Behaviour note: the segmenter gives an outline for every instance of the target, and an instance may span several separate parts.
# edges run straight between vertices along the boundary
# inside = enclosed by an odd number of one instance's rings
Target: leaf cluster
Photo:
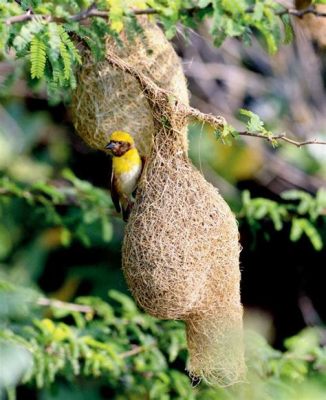
[[[140,313],[132,300],[119,292],[112,290],[109,294],[109,302],[96,297],[81,297],[76,299],[75,309],[50,307],[47,313],[48,317],[42,316],[42,311],[36,301],[37,292],[25,297],[25,303],[30,309],[30,313],[25,313],[25,318],[12,312],[12,307],[0,315],[0,352],[3,356],[1,361],[7,364],[9,356],[14,362],[10,374],[0,377],[0,390],[19,383],[34,386],[39,389],[48,388],[61,377],[68,381],[84,378],[89,379],[102,378],[105,384],[118,391],[137,394],[138,398],[147,394],[152,398],[160,399],[166,398],[166,392],[173,390],[177,398],[185,398],[188,393],[192,399],[191,389],[186,376],[176,370],[168,370],[168,362],[173,363],[185,347],[184,329],[181,323],[171,322],[159,322],[145,314]],[[1,309],[6,308],[7,302],[21,304],[21,291],[26,293],[26,289],[1,281],[0,294],[2,300]],[[17,375],[14,364],[18,364],[21,357],[25,359]],[[152,382],[142,387],[137,386],[145,377]],[[77,306],[86,307],[90,308],[88,312],[80,312]],[[11,351],[4,351],[5,347]]]
[[[100,380],[105,387],[115,394],[113,398],[165,400],[171,399],[188,400],[202,399],[226,400],[261,398],[271,399],[276,395],[286,399],[292,399],[291,395],[302,390],[310,379],[322,376],[326,366],[326,349],[321,345],[323,332],[319,329],[307,329],[297,335],[286,340],[285,344],[286,352],[275,351],[259,334],[248,332],[246,340],[247,346],[248,382],[229,389],[219,389],[206,386],[204,382],[194,388],[186,375],[176,368],[178,362],[185,363],[186,340],[182,324],[174,321],[159,321],[140,312],[129,297],[111,289],[106,300],[96,297],[77,297],[74,304],[49,302],[51,308],[43,309],[38,304],[40,293],[0,280],[1,307],[0,322],[0,355],[7,366],[6,371],[0,378],[0,391],[7,391],[14,399],[15,387],[24,384],[37,389],[45,394],[59,379],[68,382],[81,382],[94,379]],[[25,297],[25,313],[15,313],[22,301],[22,293]],[[11,306],[6,308],[9,301]]]
[[[8,206],[13,198],[20,199],[28,204],[38,218],[41,217],[45,225],[50,226],[55,226],[59,228],[61,241],[63,245],[68,246],[73,239],[80,240],[85,246],[90,245],[89,233],[89,228],[95,225],[99,231],[99,234],[104,242],[108,242],[112,239],[113,229],[111,220],[112,212],[112,203],[108,191],[97,188],[88,182],[80,180],[69,170],[65,170],[62,174],[62,179],[54,183],[39,181],[31,185],[27,188],[18,182],[15,182],[7,177],[0,178],[0,216],[2,209],[4,213],[7,205]]]
[[[240,212],[240,216],[245,219],[254,230],[259,229],[260,223],[264,220],[271,220],[276,231],[282,230],[286,224],[290,224],[290,239],[295,242],[306,236],[317,251],[321,250],[324,246],[324,241],[320,232],[321,225],[325,223],[326,201],[326,189],[320,188],[315,196],[303,191],[297,190],[291,190],[283,192],[281,196],[283,202],[279,202],[263,198],[251,198],[249,191],[244,191],[242,195],[242,208]]]
[[[267,139],[272,145],[274,147],[278,146],[278,142],[276,138],[270,130],[266,129],[265,124],[258,115],[251,111],[246,109],[240,109],[239,112],[240,116],[244,117],[246,126],[246,130],[242,133],[249,136],[251,135],[265,139]],[[221,140],[225,144],[231,145],[234,139],[239,139],[241,133],[232,126],[228,124],[224,124],[223,126],[215,131],[215,135],[217,140]]]

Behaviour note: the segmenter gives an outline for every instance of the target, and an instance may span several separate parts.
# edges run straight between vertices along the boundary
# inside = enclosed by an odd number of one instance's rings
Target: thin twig
[[[5,21],[7,26],[8,25],[23,22],[33,19],[35,16],[36,15],[32,14],[31,10],[28,10],[26,13],[8,18]]]
[[[52,307],[66,310],[74,312],[89,313],[94,313],[95,311],[92,307],[85,305],[81,305],[73,303],[65,302],[58,300],[54,299],[42,298],[44,297],[37,299],[37,304],[41,306]]]
[[[119,354],[120,357],[123,358],[127,358],[138,354],[147,350],[149,346],[148,345],[146,346],[135,346],[130,350]],[[152,345],[154,345],[156,344],[154,341]]]
[[[135,15],[151,15],[160,13],[156,10],[152,8],[147,8],[149,9],[144,9],[134,10],[133,13]]]
[[[326,141],[323,141],[315,139],[306,140],[301,142],[295,140],[288,137],[284,134],[274,135],[265,135],[258,133],[254,133],[246,131],[238,132],[239,136],[246,136],[264,139],[272,143],[274,142],[283,141],[294,145],[299,148],[303,146],[313,144],[326,145]],[[224,118],[220,116],[215,116],[211,114],[206,114],[201,112],[194,108],[186,108],[186,111],[189,117],[191,117],[208,124],[214,128],[214,129],[218,129],[222,127],[227,123]]]
[[[288,138],[285,134],[275,135],[268,135],[270,136],[260,134],[258,133],[253,133],[245,131],[237,133],[240,134],[238,135],[245,136],[254,137],[264,139],[270,142],[272,142],[283,141],[294,145],[299,148],[303,146],[313,144],[326,145],[326,141],[322,141],[315,139],[307,140],[300,142],[293,139]]]

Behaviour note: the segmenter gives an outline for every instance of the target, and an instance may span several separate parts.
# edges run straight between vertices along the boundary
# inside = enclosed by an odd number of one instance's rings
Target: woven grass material
[[[78,84],[73,96],[72,107],[72,117],[76,130],[79,134],[90,147],[103,151],[111,133],[116,130],[123,130],[129,132],[133,135],[139,152],[143,155],[149,155],[152,142],[154,126],[151,109],[137,81],[132,75],[113,68],[108,61],[96,63],[87,51],[83,59],[83,65],[77,76]],[[158,27],[148,22],[144,19],[139,19],[144,31],[142,36],[137,37],[132,41],[127,40],[126,35],[122,33],[121,38],[124,45],[119,47],[112,38],[106,38],[106,45],[107,51],[113,52],[118,56],[161,87],[177,95],[184,104],[189,103],[186,80],[182,70],[181,63],[172,46]],[[183,146],[187,149],[187,128],[183,127]]]
[[[326,17],[317,16],[311,13],[305,15],[301,18],[296,18],[295,21],[304,31],[310,38],[316,41],[321,48],[326,49]],[[315,4],[315,10],[320,13],[326,13],[326,5],[322,4]]]
[[[238,230],[235,218],[228,206],[218,192],[192,165],[187,157],[182,134],[190,117],[196,117],[219,126],[224,123],[223,119],[205,115],[178,101],[133,67],[111,53],[107,57],[112,66],[130,74],[136,78],[151,108],[154,125],[153,147],[138,186],[136,200],[126,227],[123,249],[123,270],[129,287],[138,304],[151,315],[164,319],[180,319],[186,321],[187,337],[190,357],[188,368],[191,375],[224,386],[243,380],[245,370],[242,337],[242,307],[240,302],[239,285],[240,280]]]

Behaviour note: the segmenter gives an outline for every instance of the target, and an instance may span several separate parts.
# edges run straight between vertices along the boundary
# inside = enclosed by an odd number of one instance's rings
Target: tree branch
[[[41,306],[58,308],[74,312],[89,313],[95,313],[95,311],[92,307],[85,305],[81,305],[73,303],[65,302],[58,300],[54,299],[42,298],[44,297],[37,299],[37,304]]]
[[[149,346],[153,346],[156,345],[156,342],[154,342],[150,345],[142,346],[132,346],[134,347],[130,350],[119,354],[120,357],[124,359],[138,354],[147,350]]]
[[[98,10],[94,2],[89,8],[67,18],[56,17],[51,15],[35,14],[30,10],[23,14],[11,17],[5,20],[6,25],[10,25],[27,21],[31,20],[35,18],[40,18],[47,22],[53,22],[62,23],[71,21],[74,22],[78,22],[89,18],[96,17],[105,19],[109,19],[109,11],[104,11]],[[149,8],[144,10],[136,9],[131,12],[135,15],[150,15],[159,13],[155,9]]]
[[[304,15],[311,14],[317,17],[326,17],[326,12],[322,12],[318,11],[315,7],[312,6],[302,10],[292,9],[287,9],[278,13],[278,15],[282,15],[287,14],[298,17],[298,18],[302,18]]]
[[[301,141],[303,142],[297,141],[288,137],[284,134],[274,135],[264,135],[260,133],[249,132],[247,131],[240,132],[236,132],[241,136],[245,136],[258,138],[266,140],[272,143],[274,142],[283,141],[294,145],[299,148],[303,146],[313,144],[326,145],[326,141],[318,140],[314,138],[309,140]],[[220,116],[215,116],[211,114],[206,114],[199,111],[197,109],[184,106],[186,112],[188,116],[202,122],[206,123],[211,126],[215,129],[219,129],[224,126],[226,122],[224,118]]]
[[[114,67],[132,75],[139,83],[149,101],[155,105],[161,102],[163,104],[171,104],[171,96],[175,98],[173,111],[181,117],[185,117],[189,119],[193,119],[209,125],[215,129],[215,130],[220,129],[227,124],[223,116],[215,116],[211,114],[205,114],[196,109],[184,104],[177,99],[174,93],[164,90],[144,74],[138,71],[112,52],[107,54],[106,60]],[[274,142],[283,141],[299,147],[301,147],[305,145],[314,144],[326,145],[326,141],[314,139],[307,140],[300,142],[293,139],[289,138],[284,134],[276,135],[266,135],[259,133],[244,131],[242,132],[238,132],[239,135],[260,138],[268,141],[272,143]]]
[[[34,18],[40,18],[48,22],[55,22],[62,23],[71,21],[78,22],[89,18],[96,17],[105,19],[109,19],[109,11],[107,10],[102,11],[97,9],[96,3],[93,3],[89,8],[67,18],[57,17],[50,15],[35,14],[30,10],[23,14],[11,17],[5,20],[5,23],[8,25],[19,23],[31,20]],[[310,14],[314,15],[317,17],[326,17],[326,12],[320,12],[313,6],[308,7],[308,8],[300,10],[293,8],[285,9],[276,13],[280,16],[287,14],[301,18],[305,15]],[[145,9],[135,9],[131,11],[135,15],[150,15],[159,14],[159,11],[152,8]],[[200,8],[196,7],[192,9],[187,9],[184,11],[190,14],[199,9]],[[246,11],[249,13],[253,12],[253,8],[250,8]]]

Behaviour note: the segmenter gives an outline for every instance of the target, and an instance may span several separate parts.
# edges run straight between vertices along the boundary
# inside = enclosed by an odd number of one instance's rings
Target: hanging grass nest
[[[142,155],[148,155],[150,151],[154,128],[151,109],[136,79],[132,76],[112,67],[108,61],[95,62],[88,51],[84,53],[83,64],[77,76],[78,84],[72,98],[72,116],[75,128],[78,133],[90,147],[99,150],[103,150],[108,142],[109,135],[116,130],[123,130],[129,132],[133,135],[138,149]],[[143,18],[139,20],[144,32],[132,40],[128,40],[125,33],[121,34],[122,43],[118,45],[110,36],[106,40],[107,51],[113,51],[120,57],[155,82],[158,86],[174,93],[187,105],[189,101],[187,86],[181,63],[172,46],[158,27]],[[183,130],[184,146],[187,147],[187,128]]]
[[[190,357],[188,369],[192,376],[204,378],[209,382],[226,386],[239,380],[243,373],[242,320],[242,310],[239,294],[239,285],[240,281],[238,231],[235,219],[227,204],[218,193],[189,162],[170,128],[162,128],[156,132],[152,154],[149,159],[138,189],[137,198],[127,226],[123,248],[123,269],[129,288],[140,306],[153,316],[164,319],[180,319],[186,321],[187,337]]]
[[[112,92],[116,76],[121,77],[119,89],[123,94],[112,93],[114,106],[112,113],[117,112],[121,125],[108,125],[108,135],[115,129],[125,129],[133,133],[133,126],[138,127],[142,124],[140,114],[121,114],[121,110],[136,103],[140,95],[151,121],[150,128],[143,140],[139,132],[135,137],[138,145],[142,144],[143,152],[148,155],[138,187],[135,203],[126,227],[122,253],[123,271],[130,289],[138,304],[151,315],[163,319],[185,320],[189,355],[188,370],[191,376],[222,386],[230,385],[242,380],[245,372],[242,323],[242,308],[240,300],[239,242],[237,224],[234,216],[226,203],[215,188],[196,170],[188,159],[186,133],[189,118],[196,118],[220,128],[224,123],[224,119],[203,114],[189,107],[186,92],[174,92],[161,86],[160,82],[131,59],[121,57],[114,47],[107,48],[105,81]],[[100,97],[96,99],[96,93],[91,94],[94,109],[101,108],[105,89],[101,89]],[[83,122],[81,114],[79,124],[83,124],[85,131],[95,134],[88,125],[92,120],[87,116]],[[106,141],[106,137],[100,135],[88,140],[90,144],[95,142]],[[94,87],[97,83],[87,80],[88,87]],[[159,67],[165,71],[165,59]],[[77,93],[83,93],[85,89],[78,89]],[[99,74],[94,74],[93,79],[98,79]],[[88,75],[84,70],[80,76]],[[106,113],[112,112],[105,108]],[[75,115],[81,111],[75,110]]]

